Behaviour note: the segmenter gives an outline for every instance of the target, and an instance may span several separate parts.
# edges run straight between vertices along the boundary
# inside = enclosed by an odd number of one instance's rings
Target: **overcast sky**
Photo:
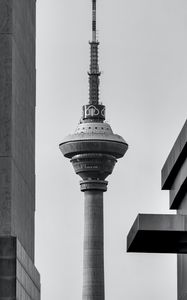
[[[106,117],[114,132],[120,134],[129,143],[129,149],[124,158],[119,160],[112,175],[108,178],[109,182],[108,191],[104,196],[105,232],[105,280],[106,300],[161,300],[165,299],[176,300],[176,255],[144,254],[126,254],[126,236],[138,213],[176,213],[169,210],[169,196],[167,191],[161,191],[161,169],[186,119],[187,101],[187,0],[97,0],[98,15],[98,35],[100,43],[100,68],[102,72],[100,99],[106,106]],[[37,73],[36,180],[37,187],[36,198],[36,264],[41,274],[42,298],[46,300],[57,299],[69,300],[82,298],[83,198],[79,185],[79,177],[75,175],[70,162],[61,155],[58,145],[64,137],[75,130],[81,115],[82,105],[88,102],[88,84],[87,71],[89,67],[89,48],[88,41],[91,37],[91,0],[37,0]]]

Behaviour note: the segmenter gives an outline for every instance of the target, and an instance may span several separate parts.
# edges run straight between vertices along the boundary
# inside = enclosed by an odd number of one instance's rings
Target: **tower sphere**
[[[88,122],[86,123],[80,123],[76,129],[74,134],[71,134],[66,137],[60,145],[60,149],[65,157],[70,158],[74,168],[76,174],[80,175],[83,180],[92,179],[103,180],[112,173],[114,166],[117,161],[117,159],[123,157],[123,156],[127,150],[128,146],[124,139],[120,135],[114,134],[109,124],[102,122]]]
[[[86,123],[80,123],[76,129],[74,134],[70,134],[64,139],[60,145],[60,149],[65,157],[71,158],[75,155],[79,154],[92,153],[99,153],[112,155],[116,158],[120,158],[124,155],[127,150],[128,146],[124,139],[120,135],[114,134],[109,124],[102,122],[88,122]]]

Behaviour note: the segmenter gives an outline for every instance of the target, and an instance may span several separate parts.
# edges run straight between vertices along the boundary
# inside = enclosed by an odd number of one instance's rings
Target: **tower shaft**
[[[104,300],[104,256],[103,233],[103,191],[98,190],[92,191],[84,191],[85,210],[84,211],[84,251],[83,274],[83,300]]]

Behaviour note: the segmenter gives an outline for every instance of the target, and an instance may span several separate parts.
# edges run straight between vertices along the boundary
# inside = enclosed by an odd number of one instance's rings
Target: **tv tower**
[[[60,149],[65,157],[69,158],[73,166],[75,171],[82,179],[80,183],[81,190],[84,194],[85,207],[84,210],[84,247],[83,270],[83,300],[104,300],[104,265],[103,224],[103,194],[107,189],[107,184],[106,177],[112,173],[115,164],[119,158],[123,157],[129,146],[121,136],[114,134],[109,124],[105,122],[105,106],[99,102],[99,80],[100,74],[98,62],[98,49],[99,43],[96,37],[96,0],[92,0],[92,40],[90,43],[90,69],[88,73],[89,77],[89,103],[83,106],[83,112],[82,117],[74,134],[70,134],[64,139],[60,145]]]

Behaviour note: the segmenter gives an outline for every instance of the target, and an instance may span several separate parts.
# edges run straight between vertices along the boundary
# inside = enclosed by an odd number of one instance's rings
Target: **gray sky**
[[[129,144],[129,149],[125,157],[118,162],[112,175],[108,178],[109,182],[108,191],[105,195],[105,284],[107,300],[149,300],[176,299],[176,255],[142,254],[126,254],[126,237],[131,226],[138,213],[169,213],[169,193],[161,190],[161,180],[160,171],[172,146],[186,119],[187,100],[187,0],[97,0],[100,47],[100,68],[103,72],[101,80],[101,100],[106,106],[107,118],[114,132],[122,135]],[[82,105],[87,103],[88,95],[88,84],[87,71],[89,67],[89,48],[88,41],[91,37],[91,0],[38,0],[37,5],[37,102],[36,161],[37,188],[36,197],[36,264],[41,274],[42,286],[42,300],[61,299],[68,300],[81,299],[82,281],[83,208],[83,198],[79,186],[79,177],[75,175],[70,162],[61,155],[58,145],[66,135],[74,131],[81,116]]]

